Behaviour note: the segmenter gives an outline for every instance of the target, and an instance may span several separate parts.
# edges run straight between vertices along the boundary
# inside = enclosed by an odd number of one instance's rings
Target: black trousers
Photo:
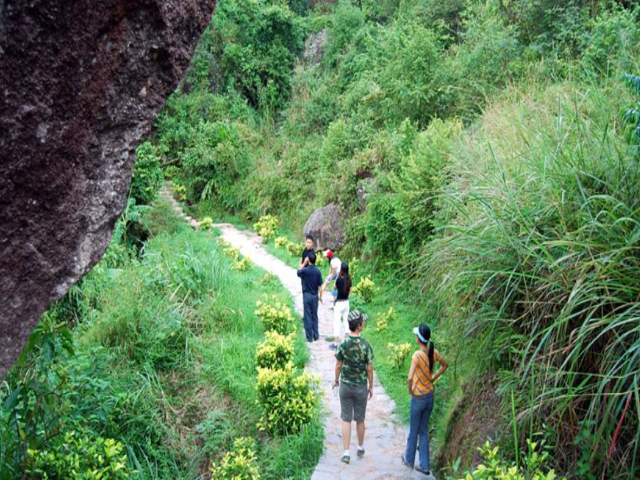
[[[303,303],[304,311],[303,322],[307,341],[319,340],[318,313],[318,309],[319,299],[317,294],[303,293]]]

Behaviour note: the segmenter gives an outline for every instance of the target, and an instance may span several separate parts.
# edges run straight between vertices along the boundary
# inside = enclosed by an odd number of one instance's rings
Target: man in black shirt
[[[316,259],[316,255],[312,252],[304,259],[302,268],[296,272],[301,279],[303,295],[304,314],[303,320],[306,338],[308,342],[319,340],[318,311],[318,301],[322,294],[321,289],[323,282],[321,272],[315,265]]]
[[[311,235],[307,235],[305,241],[305,249],[302,251],[300,263],[300,268],[303,268],[305,265],[305,261],[311,253],[315,254],[314,245],[314,239]]]

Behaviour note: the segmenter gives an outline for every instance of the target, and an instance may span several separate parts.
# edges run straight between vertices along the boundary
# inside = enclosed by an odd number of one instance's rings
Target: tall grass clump
[[[640,160],[625,138],[622,112],[633,102],[625,85],[616,79],[600,85],[569,82],[548,88],[531,87],[527,92],[509,91],[503,100],[487,110],[472,133],[459,139],[459,152],[449,174],[452,180],[440,198],[443,227],[438,237],[425,247],[416,265],[421,284],[449,302],[451,316],[469,312],[464,322],[467,334],[485,337],[488,356],[501,369],[502,391],[517,391],[518,420],[528,428],[519,430],[521,443],[533,431],[542,431],[556,448],[556,460],[564,471],[575,471],[580,478],[636,478],[640,470],[640,263]]]

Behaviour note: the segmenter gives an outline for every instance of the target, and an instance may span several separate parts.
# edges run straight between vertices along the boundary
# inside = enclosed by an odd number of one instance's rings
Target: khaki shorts
[[[341,409],[341,418],[343,421],[350,422],[354,420],[359,423],[364,422],[368,396],[368,390],[367,385],[351,385],[340,382],[339,393]]]

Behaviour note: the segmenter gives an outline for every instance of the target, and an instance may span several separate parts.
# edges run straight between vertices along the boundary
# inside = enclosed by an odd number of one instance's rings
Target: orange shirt
[[[412,362],[416,362],[416,368],[412,379],[413,391],[413,395],[425,395],[433,391],[434,387],[432,383],[429,379],[433,377],[432,367],[429,363],[428,354],[420,349],[413,354]],[[434,350],[434,363],[439,362],[440,360],[440,356],[437,350]]]

